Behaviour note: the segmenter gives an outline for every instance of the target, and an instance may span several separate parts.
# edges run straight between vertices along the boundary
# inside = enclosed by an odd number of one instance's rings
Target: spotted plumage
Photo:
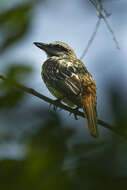
[[[65,43],[57,41],[54,42],[50,44],[39,43],[35,43],[35,45],[42,49],[47,53],[48,57],[48,58],[44,63],[42,66],[42,78],[50,92],[57,98],[61,100],[67,104],[72,107],[76,104],[79,108],[83,108],[87,121],[87,123],[88,129],[93,136],[98,136],[97,123],[97,117],[96,104],[97,106],[96,97],[96,86],[94,81],[91,75],[88,71],[84,64],[79,60],[77,58],[73,50],[70,46]]]

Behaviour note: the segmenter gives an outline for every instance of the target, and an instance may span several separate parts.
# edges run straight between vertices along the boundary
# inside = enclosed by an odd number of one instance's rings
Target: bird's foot
[[[56,111],[57,111],[57,106],[52,104],[49,105],[49,109],[50,111],[53,106],[53,110]]]
[[[57,109],[57,105],[51,104],[49,106],[49,110],[53,105],[53,110],[56,111],[57,111],[58,107]],[[56,103],[61,103],[61,99],[58,99],[54,100],[54,104],[55,103],[58,104]]]
[[[57,104],[61,103],[61,100],[63,99],[56,99],[55,102]],[[58,108],[57,105],[54,105],[54,111],[57,111]]]
[[[72,115],[73,114],[75,119],[78,120],[78,118],[76,112],[77,112],[79,108],[78,105],[75,109],[74,107],[73,110],[75,112],[71,113],[70,111],[69,115]]]

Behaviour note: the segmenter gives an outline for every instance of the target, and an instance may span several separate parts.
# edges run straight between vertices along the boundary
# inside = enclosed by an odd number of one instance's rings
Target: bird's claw
[[[78,120],[77,114],[75,113],[73,113],[76,112],[77,112],[79,108],[77,107],[72,110],[75,111],[72,113],[71,111],[69,114],[70,115],[74,114],[73,115],[76,120]]]
[[[56,111],[57,111],[57,106],[54,105],[50,103],[49,108],[50,111],[51,107],[53,107],[53,110]]]
[[[56,105],[52,104],[50,104],[49,107],[50,110],[51,106],[53,106],[53,110],[56,112],[58,108],[57,107]],[[61,103],[61,99],[58,99],[54,100],[54,102],[59,103]]]

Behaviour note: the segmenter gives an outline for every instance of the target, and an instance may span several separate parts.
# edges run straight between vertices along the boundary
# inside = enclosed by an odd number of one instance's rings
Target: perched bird
[[[57,41],[47,44],[44,43],[34,42],[35,45],[46,52],[48,58],[44,63],[42,66],[42,78],[50,92],[58,99],[62,101],[68,105],[72,107],[76,105],[80,108],[83,108],[87,123],[88,130],[91,134],[91,135],[96,137],[98,136],[97,119],[97,110],[96,112],[97,103],[96,86],[94,81],[91,75],[88,71],[84,64],[78,59],[73,49],[67,44],[63,42]]]

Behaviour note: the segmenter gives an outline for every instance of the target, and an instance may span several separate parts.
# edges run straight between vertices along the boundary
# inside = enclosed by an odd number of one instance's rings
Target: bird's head
[[[54,41],[54,42],[47,44],[46,43],[34,42],[35,45],[39,48],[45,51],[48,57],[56,56],[59,57],[70,57],[77,58],[75,53],[73,49],[67,44],[63,42],[58,41]]]

